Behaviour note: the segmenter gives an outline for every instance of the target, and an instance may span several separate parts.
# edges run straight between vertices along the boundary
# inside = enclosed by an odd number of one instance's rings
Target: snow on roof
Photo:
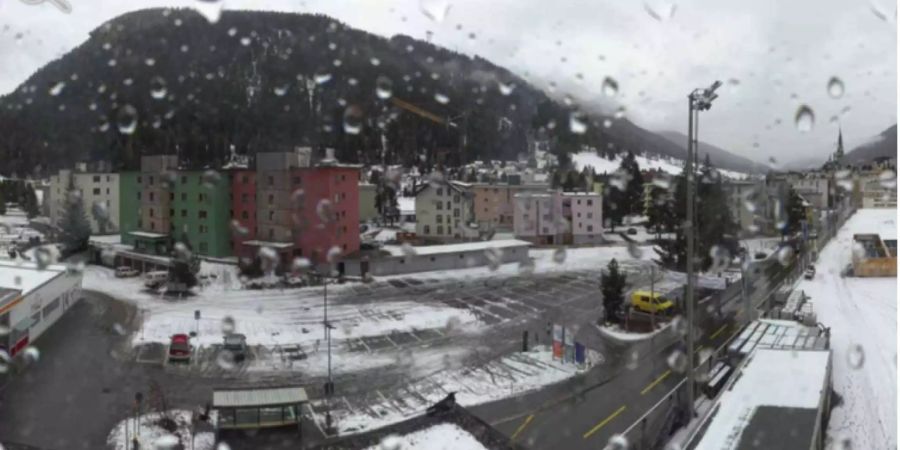
[[[452,253],[470,251],[483,251],[490,248],[496,248],[500,249],[504,248],[526,246],[530,246],[530,243],[526,241],[513,239],[508,240],[482,241],[453,244],[412,247],[417,255],[430,255]],[[402,246],[384,246],[384,250],[388,251],[393,256],[405,256]]]
[[[753,354],[740,375],[735,376],[736,381],[731,389],[725,392],[719,401],[718,411],[716,411],[696,450],[711,449],[736,448],[742,433],[748,427],[755,412],[766,406],[781,408],[818,409],[821,400],[822,390],[826,388],[830,362],[830,351],[801,351],[766,349],[759,349]],[[787,434],[797,423],[783,423],[784,430],[766,430],[777,434],[783,431]]]
[[[4,288],[21,290],[23,296],[28,294],[42,285],[57,277],[65,274],[67,269],[64,265],[49,265],[40,270],[35,262],[4,260],[0,260],[0,287]]]
[[[397,200],[398,204],[398,208],[403,216],[404,215],[415,214],[415,197],[398,197]]]
[[[212,406],[217,408],[226,407],[252,407],[272,405],[296,404],[309,401],[304,388],[296,386],[285,386],[283,387],[259,388],[233,389],[217,389],[213,391],[213,401]]]
[[[245,245],[252,246],[265,247],[269,247],[277,249],[281,249],[293,247],[294,244],[291,242],[283,242],[265,241],[253,240],[249,240],[242,243]]]
[[[372,450],[384,448],[389,448],[427,450],[454,450],[458,449],[473,450],[486,450],[487,448],[470,433],[457,425],[452,423],[443,423],[400,436],[393,435],[385,437],[382,442],[375,446],[369,447],[365,450]],[[391,444],[385,444],[389,439]]]
[[[110,235],[99,235],[91,236],[89,240],[89,244],[99,245],[121,244],[121,234],[112,234]]]
[[[586,151],[578,153],[572,155],[572,160],[577,170],[581,170],[586,166],[593,167],[596,173],[601,174],[605,172],[610,174],[618,170],[623,158],[622,154],[615,155],[613,161],[598,155],[592,151]],[[642,170],[654,170],[659,169],[671,175],[679,175],[682,173],[684,161],[678,159],[662,157],[657,158],[649,157],[642,155],[635,155],[635,159]],[[717,168],[720,174],[727,178],[737,179],[746,177],[747,174],[725,169]]]
[[[129,234],[136,237],[155,239],[165,238],[169,236],[166,234],[142,231],[130,231]]]

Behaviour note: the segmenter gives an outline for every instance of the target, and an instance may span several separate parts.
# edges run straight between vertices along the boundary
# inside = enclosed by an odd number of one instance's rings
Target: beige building
[[[43,198],[52,224],[58,224],[64,212],[69,188],[71,183],[77,193],[81,196],[85,210],[91,225],[92,234],[110,234],[118,231],[119,211],[119,177],[117,173],[101,172],[81,172],[84,166],[71,170],[60,170],[58,174],[51,176],[49,189],[45,191],[45,195],[49,194],[49,198]]]
[[[359,183],[359,222],[368,222],[378,218],[379,214],[376,208],[376,185],[365,183]]]
[[[417,236],[426,240],[447,241],[474,239],[478,236],[478,228],[472,226],[474,222],[474,202],[470,184],[456,181],[435,183],[426,183],[417,190],[415,198],[416,224],[416,230]]]
[[[545,191],[550,187],[545,184],[516,184],[500,183],[496,184],[478,183],[471,186],[474,204],[474,213],[475,221],[482,227],[490,227],[503,230],[512,230],[513,226],[514,206],[514,197],[517,193],[526,192],[538,192]]]
[[[141,157],[141,171],[137,177],[137,181],[140,191],[137,195],[140,201],[141,218],[139,222],[139,227],[142,232],[153,234],[160,238],[168,236],[171,230],[171,204],[174,195],[170,188],[175,181],[176,173],[178,166],[178,155],[153,155]]]

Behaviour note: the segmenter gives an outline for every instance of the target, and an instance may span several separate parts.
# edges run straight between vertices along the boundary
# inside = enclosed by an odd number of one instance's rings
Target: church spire
[[[844,154],[844,150],[842,136],[842,131],[840,127],[839,128],[839,134],[837,146],[837,149],[835,153],[835,160],[839,161],[843,158]]]

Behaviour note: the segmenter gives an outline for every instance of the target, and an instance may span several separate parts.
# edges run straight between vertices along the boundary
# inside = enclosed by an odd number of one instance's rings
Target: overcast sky
[[[823,160],[833,150],[839,122],[848,148],[867,141],[897,120],[897,37],[896,4],[888,0],[734,0],[663,1],[613,0],[472,0],[468,1],[426,0],[224,0],[212,3],[228,9],[256,9],[324,13],[357,28],[387,36],[403,32],[464,53],[477,54],[514,71],[540,87],[584,101],[622,104],[630,120],[650,130],[686,130],[686,95],[692,88],[706,86],[717,78],[726,83],[712,109],[702,115],[701,140],[762,162],[772,157],[778,162],[818,157]],[[90,31],[103,22],[128,11],[145,7],[209,5],[210,0],[0,0],[0,93],[10,92],[40,67],[86,40]],[[808,105],[815,113],[815,128],[804,133],[797,130],[794,117],[800,105]],[[612,99],[603,96],[601,86],[607,76],[619,82],[618,95]],[[829,95],[827,85],[832,76],[841,79],[845,92],[837,99]],[[54,2],[70,3],[72,12],[63,14]]]

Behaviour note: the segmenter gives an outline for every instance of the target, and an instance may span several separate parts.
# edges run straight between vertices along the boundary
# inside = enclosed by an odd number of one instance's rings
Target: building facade
[[[562,196],[559,191],[554,190],[542,192],[525,192],[516,194],[514,198],[514,233],[516,238],[528,241],[538,245],[561,245],[566,243],[566,236],[569,228],[563,213],[563,205]]]
[[[456,181],[443,181],[424,184],[418,188],[415,197],[416,232],[418,237],[425,240],[444,242],[473,239],[477,237],[479,231],[472,226],[474,219],[474,202],[470,184]]]
[[[368,222],[377,219],[379,216],[378,212],[376,208],[376,203],[375,199],[377,194],[375,185],[366,183],[359,183],[358,187],[359,193],[359,220],[362,222]]]
[[[570,227],[571,243],[575,245],[598,244],[603,242],[602,194],[596,193],[570,192],[562,194],[562,200],[563,216],[566,222]]]
[[[293,257],[305,257],[317,265],[326,262],[330,251],[332,257],[340,259],[359,251],[360,242],[359,229],[359,189],[358,180],[360,167],[355,165],[321,164],[314,167],[296,168],[291,171],[294,191],[301,190],[304,194],[297,200],[297,206],[293,211],[298,221],[295,227]]]
[[[236,255],[241,253],[242,246],[244,242],[257,239],[257,215],[256,170],[240,169],[229,171],[229,175],[231,187],[231,245],[232,253]]]
[[[102,172],[81,172],[69,170],[61,170],[55,175],[51,176],[49,192],[50,196],[48,208],[52,224],[58,224],[65,210],[70,186],[74,187],[75,191],[81,198],[91,226],[92,234],[102,234],[115,233],[119,231],[119,177],[118,173]]]
[[[119,229],[122,244],[134,245],[134,238],[130,233],[141,229],[140,187],[138,181],[139,171],[119,172]]]
[[[200,255],[214,257],[224,257],[232,254],[230,230],[230,212],[231,208],[230,181],[227,177],[212,172],[192,171],[178,171],[170,188],[169,196],[170,238],[173,242],[186,242],[194,252]]]
[[[470,186],[473,196],[475,221],[482,227],[487,227],[499,230],[512,230],[514,215],[514,195],[521,192],[539,192],[547,190],[550,185],[540,184],[477,183]]]

